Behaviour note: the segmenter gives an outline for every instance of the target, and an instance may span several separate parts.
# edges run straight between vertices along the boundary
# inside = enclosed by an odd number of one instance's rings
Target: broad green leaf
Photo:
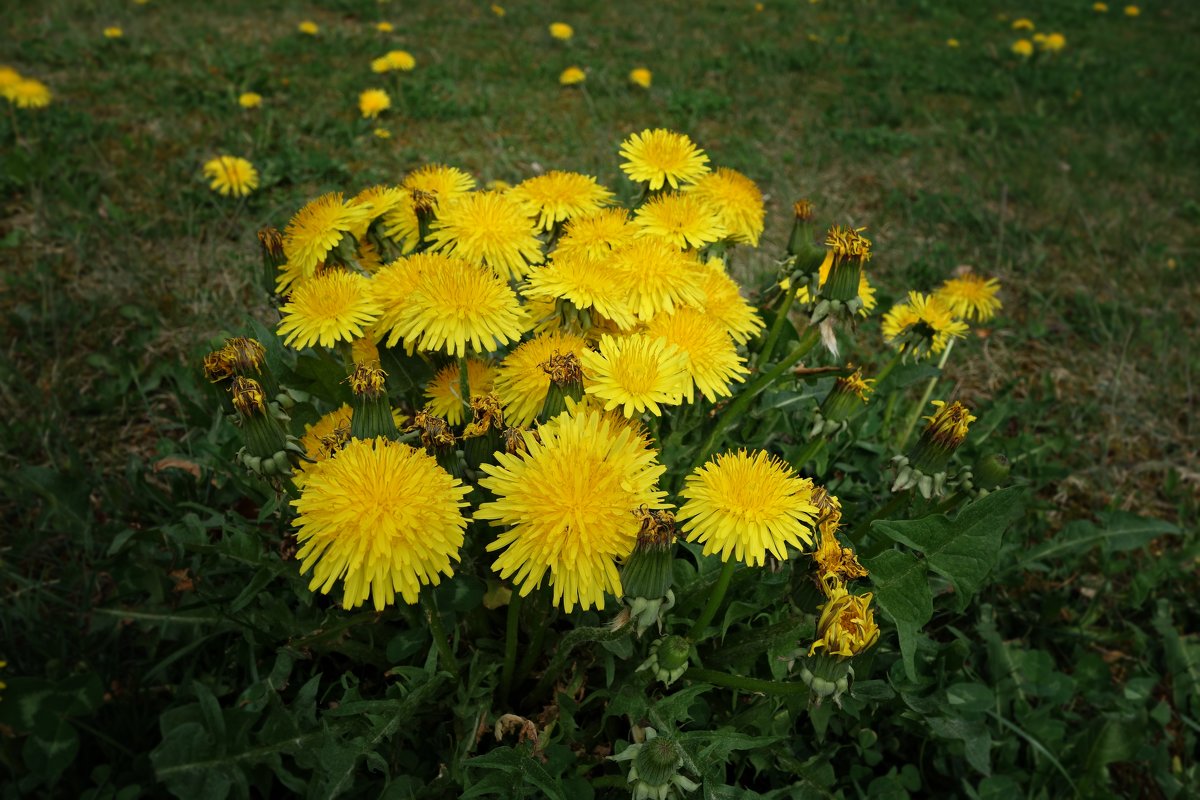
[[[981,722],[969,722],[959,718],[947,717],[933,717],[926,720],[932,732],[940,738],[958,740],[963,742],[965,756],[969,764],[980,773],[986,776],[991,774],[991,736],[988,728]]]
[[[949,687],[946,691],[946,700],[951,708],[962,712],[975,713],[982,712],[992,708],[995,703],[995,697],[991,689],[980,683],[958,683]]]
[[[923,553],[930,568],[948,579],[955,586],[958,610],[963,610],[994,567],[1004,532],[1024,511],[1023,489],[1013,487],[990,494],[966,507],[952,521],[944,515],[935,515],[912,521],[876,521],[871,529]]]
[[[915,657],[917,632],[929,621],[933,612],[932,596],[930,592],[925,564],[911,554],[895,550],[887,550],[872,558],[866,559],[864,564],[869,571],[871,580],[875,588],[875,598],[881,609],[896,625],[900,648],[907,674],[912,679],[916,679]]]
[[[1100,524],[1085,520],[1077,520],[1068,524],[1051,540],[1032,549],[1023,559],[1023,563],[1061,559],[1067,555],[1083,552],[1097,545],[1107,554],[1137,549],[1159,536],[1180,534],[1178,527],[1165,521],[1140,517],[1128,512],[1118,511],[1099,514]]]

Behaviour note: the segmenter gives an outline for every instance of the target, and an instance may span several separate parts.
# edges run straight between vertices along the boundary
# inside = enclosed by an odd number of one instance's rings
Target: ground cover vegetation
[[[1172,43],[1200,33],[1200,10],[1186,3],[990,2],[600,3],[150,2],[15,4],[0,51],[5,351],[0,359],[3,534],[0,543],[0,744],[5,796],[622,797],[1188,796],[1196,791],[1200,714],[1195,367],[1199,64]]]

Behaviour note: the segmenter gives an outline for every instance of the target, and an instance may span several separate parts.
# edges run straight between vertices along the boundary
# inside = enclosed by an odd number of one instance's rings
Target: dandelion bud
[[[569,352],[563,353],[556,351],[541,366],[550,378],[550,382],[542,412],[542,418],[547,421],[567,410],[567,398],[577,402],[584,394],[583,386],[581,361],[575,353]]]
[[[927,474],[943,472],[951,456],[966,438],[969,424],[977,418],[964,406],[956,401],[948,405],[941,401],[932,401],[937,409],[934,414],[925,418],[929,423],[922,432],[918,441],[908,456],[913,468]]]
[[[473,415],[472,422],[465,427],[463,434],[464,455],[469,466],[475,469],[502,446],[503,412],[499,398],[494,392],[489,394],[472,396],[470,403]]]
[[[253,338],[245,337],[235,337],[226,340],[224,350],[232,362],[234,368],[238,374],[244,375],[257,373],[261,372],[265,362],[265,350],[262,344]]]
[[[529,452],[526,435],[532,435],[534,439],[540,441],[540,439],[536,431],[528,431],[524,428],[519,426],[505,428],[501,436],[504,451],[510,455],[515,455]]]
[[[816,246],[811,225],[814,215],[813,206],[806,198],[794,202],[794,221],[787,248],[788,254],[797,258],[797,265],[803,273],[808,273],[815,269],[823,254],[820,248]]]
[[[446,421],[425,411],[420,411],[414,416],[413,421],[407,430],[415,430],[420,432],[420,440],[427,453],[433,456],[448,473],[455,477],[461,477],[462,470],[455,446],[456,438]]]
[[[277,418],[269,412],[263,387],[254,379],[241,376],[235,376],[230,388],[232,403],[238,414],[245,444],[238,457],[249,469],[264,475],[285,475],[292,469],[288,459],[289,443],[288,437]]]
[[[206,377],[211,383],[218,383],[234,376],[234,363],[231,355],[226,348],[221,348],[206,355],[203,360],[203,370]]]
[[[670,635],[657,640],[651,645],[649,657],[638,667],[637,671],[648,670],[668,687],[685,672],[688,666],[691,646],[686,638],[676,635]]]
[[[259,382],[254,379],[236,376],[231,386],[230,390],[234,407],[243,418],[266,415],[266,404],[264,392]]]
[[[849,303],[858,298],[863,265],[871,257],[871,241],[860,234],[861,229],[844,228],[835,225],[828,232],[825,243],[828,249],[825,259],[829,264],[829,276],[821,287],[821,296],[826,299],[842,303]]]
[[[633,800],[669,800],[683,797],[699,788],[698,784],[679,773],[685,762],[683,750],[672,737],[659,737],[653,728],[645,728],[645,742],[632,745],[616,756],[609,757],[615,761],[631,761],[627,782],[632,784]]]
[[[839,377],[821,405],[821,413],[825,419],[837,423],[844,422],[868,402],[868,396],[873,390],[874,380],[863,378],[861,368],[857,368],[852,374]]]
[[[386,385],[386,373],[376,364],[359,364],[347,379],[356,398],[355,409],[351,419],[351,437],[358,439],[373,439],[380,436],[394,440],[399,438],[399,432],[391,412]]]
[[[674,605],[674,595],[671,589],[673,581],[673,552],[676,535],[675,519],[672,512],[642,508],[634,513],[642,523],[634,549],[621,569],[621,584],[624,594],[623,600],[629,609],[635,623],[635,630],[638,637],[653,625],[661,625],[662,618]]]
[[[268,265],[273,276],[275,270],[284,265],[287,261],[283,245],[283,234],[272,225],[259,230],[257,234],[262,250],[264,263]]]
[[[810,656],[819,651],[841,658],[850,658],[863,652],[877,641],[880,633],[870,606],[872,593],[859,596],[850,594],[842,587],[823,605],[817,627],[817,639],[808,650]]]

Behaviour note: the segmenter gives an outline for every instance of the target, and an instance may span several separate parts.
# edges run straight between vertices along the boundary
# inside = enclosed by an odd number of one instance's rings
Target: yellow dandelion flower
[[[531,264],[542,264],[543,257],[535,223],[530,218],[523,203],[511,198],[508,193],[476,192],[466,194],[440,206],[437,218],[432,227],[430,238],[434,248],[474,262],[483,263],[507,280],[528,274]]]
[[[604,208],[591,213],[568,220],[554,252],[556,257],[579,256],[594,259],[606,258],[612,251],[631,243],[639,230],[630,223],[628,211],[622,208]]]
[[[953,49],[956,49],[960,47],[960,42],[955,38],[948,38],[946,41],[946,46]]]
[[[786,464],[763,451],[755,451],[752,455],[742,451],[719,454],[688,476],[681,494],[686,502],[676,515],[688,540],[702,543],[704,556],[719,552],[722,562],[733,558],[750,566],[763,566],[768,552],[780,560],[787,560],[787,546],[801,549],[814,543],[812,530],[818,510],[812,501],[814,488],[811,480],[799,478]]]
[[[244,92],[238,96],[238,104],[245,109],[252,109],[259,108],[262,104],[263,97],[259,94],[254,92]]]
[[[409,310],[411,296],[417,286],[419,274],[426,269],[437,269],[443,266],[446,257],[439,254],[422,253],[399,258],[379,270],[371,279],[369,289],[372,298],[380,310],[376,330],[383,334],[401,324]],[[394,346],[401,336],[395,335],[387,346]]]
[[[918,359],[942,352],[951,339],[964,337],[969,329],[965,323],[955,317],[953,312],[945,302],[937,297],[910,291],[907,299],[896,305],[883,316],[882,329],[885,340],[899,351],[909,353]]]
[[[628,285],[604,262],[578,255],[556,256],[547,266],[535,269],[527,278],[521,292],[525,297],[535,299],[565,300],[580,311],[593,311],[623,329],[632,329],[637,323]]]
[[[307,35],[314,36],[318,35],[320,29],[318,25],[310,20],[306,20],[299,23],[297,27],[298,32]]]
[[[433,196],[435,209],[442,203],[455,199],[472,191],[475,187],[475,181],[471,175],[460,169],[440,164],[428,164],[410,173],[402,183],[403,187],[412,191],[418,191]]]
[[[355,365],[378,365],[380,361],[380,354],[376,343],[378,339],[373,328],[366,331],[363,337],[354,339],[351,344],[351,356]]]
[[[846,581],[867,576],[867,570],[861,566],[852,548],[843,546],[836,536],[837,521],[840,517],[840,505],[835,515],[822,516],[819,525],[820,531],[819,544],[812,555],[817,567],[817,577],[827,592]],[[827,523],[827,518],[833,521]]]
[[[699,248],[723,238],[729,234],[716,208],[697,195],[667,192],[651,198],[637,209],[633,223],[639,228],[642,235],[655,236],[673,244],[680,249]]]
[[[285,228],[283,247],[290,268],[303,277],[309,277],[314,274],[318,265],[324,262],[329,252],[340,243],[346,233],[368,224],[373,215],[370,206],[344,202],[342,193],[327,193],[309,202],[298,211]]]
[[[1139,16],[1141,12],[1140,8],[1136,5],[1128,5],[1124,7],[1124,14],[1129,17],[1135,17]]]
[[[660,337],[686,354],[686,368],[690,378],[684,392],[688,402],[694,402],[694,387],[710,402],[715,402],[718,396],[731,397],[731,382],[744,382],[744,375],[749,374],[732,340],[718,320],[695,308],[680,308],[672,313],[656,315],[647,325],[647,335]]]
[[[934,295],[947,305],[954,314],[966,320],[977,319],[981,322],[989,321],[1001,307],[1001,303],[997,296],[1000,288],[999,282],[994,278],[984,278],[969,272],[959,277],[947,279]]]
[[[646,68],[639,67],[634,69],[630,72],[628,77],[631,83],[645,89],[650,89],[652,81],[652,74],[650,70]]]
[[[820,649],[830,655],[847,658],[860,654],[870,647],[878,640],[880,633],[871,607],[872,593],[859,596],[851,595],[843,588],[839,588],[823,607],[817,626],[817,639],[810,648],[810,657]]]
[[[6,65],[0,65],[0,92],[21,81],[22,77],[18,71]]]
[[[392,71],[412,71],[416,65],[415,59],[408,51],[400,50],[393,50],[378,58],[371,60],[371,70],[376,73],[384,73]]]
[[[573,35],[573,28],[568,24],[560,22],[556,22],[549,25],[549,33],[553,38],[561,41],[565,41],[571,39]]]
[[[347,341],[364,336],[364,329],[369,327],[378,319],[379,307],[370,296],[368,289],[369,279],[358,274],[336,269],[300,284],[290,296],[287,303],[280,309],[282,318],[277,330],[278,335],[285,338],[285,344],[300,350],[317,343],[329,348],[339,341]]]
[[[389,129],[380,127],[373,130],[373,134],[376,138],[381,139],[389,139],[392,135]]]
[[[50,104],[52,97],[52,93],[46,85],[34,79],[23,78],[3,88],[3,95],[10,103],[20,108],[44,108]]]
[[[929,422],[921,435],[921,442],[928,440],[927,444],[952,452],[960,446],[967,436],[970,423],[977,419],[964,405],[957,401],[948,405],[943,401],[935,400],[931,403],[936,407],[934,414],[922,418]]]
[[[627,287],[634,312],[642,321],[649,320],[654,314],[665,311],[669,312],[680,306],[701,306],[705,298],[702,286],[704,280],[703,269],[697,261],[666,241],[653,237],[640,237],[613,253],[608,263],[617,281]]]
[[[1027,58],[1033,55],[1034,49],[1033,43],[1027,39],[1021,39],[1013,43],[1011,50],[1016,55]]]
[[[1035,29],[1034,23],[1029,18],[1019,18],[1014,20],[1011,26],[1012,30],[1020,31],[1021,30],[1027,30],[1031,31]]]
[[[741,295],[739,285],[726,273],[722,260],[713,258],[700,271],[701,279],[700,288],[704,294],[704,300],[701,306],[705,314],[718,321],[737,344],[745,344],[765,327],[759,314]]]
[[[586,343],[583,338],[564,331],[550,331],[523,343],[509,354],[500,364],[495,382],[495,389],[504,408],[504,419],[511,425],[530,426],[543,410],[550,385],[550,376],[543,366],[555,355],[573,354],[579,358],[586,349]]]
[[[877,307],[876,290],[870,283],[864,270],[860,275],[859,282],[858,297],[862,301],[863,305],[859,312],[860,316],[867,316]]]
[[[315,423],[306,425],[305,433],[300,439],[300,443],[304,448],[306,456],[315,461],[322,461],[341,448],[350,438],[350,428],[353,410],[350,405],[344,403],[341,407],[324,415]]]
[[[1109,9],[1107,3],[1101,2],[1095,2],[1092,6],[1093,10],[1098,13],[1107,13]]]
[[[498,4],[491,4],[490,8],[493,14],[499,17],[505,17],[506,11],[503,7]]]
[[[582,69],[577,66],[571,66],[562,71],[559,77],[559,83],[564,86],[569,86],[581,84],[586,80],[586,74]]]
[[[259,186],[259,174],[251,163],[243,158],[223,155],[204,163],[203,173],[210,181],[210,189],[224,196],[244,197]]]
[[[420,586],[440,584],[441,576],[452,576],[451,560],[458,560],[467,522],[460,509],[468,505],[463,498],[471,490],[438,466],[434,458],[410,446],[379,437],[371,440],[354,440],[310,472],[298,499],[294,500],[301,574],[314,573],[309,588],[327,595],[339,580],[344,585],[343,609],[355,608],[370,598],[378,611],[394,603],[397,592],[407,604],[417,603]]]
[[[647,183],[651,190],[659,190],[667,183],[673,188],[678,188],[681,183],[690,183],[709,172],[708,156],[693,143],[688,136],[663,129],[647,130],[638,133],[634,133],[621,144],[620,153],[626,160],[621,165],[621,169],[635,182]]]
[[[525,318],[516,295],[506,282],[487,268],[456,258],[430,254],[416,273],[411,294],[401,305],[387,340],[389,348],[402,339],[410,346],[422,351],[442,351],[452,356],[466,355],[468,342],[475,353],[489,352],[510,341],[518,341],[525,329]]]
[[[715,210],[719,221],[729,232],[729,238],[735,242],[747,243],[756,247],[764,229],[765,209],[762,193],[754,182],[737,171],[726,168],[719,168],[714,172],[702,176],[684,190],[687,194],[699,197]]]
[[[556,223],[561,223],[568,219],[595,212],[612,202],[613,194],[597,182],[595,178],[578,173],[553,170],[545,174],[527,179],[511,189],[509,195],[528,206],[532,215],[538,216],[538,228],[549,232]]]
[[[1053,32],[1044,37],[1040,44],[1041,48],[1047,52],[1059,52],[1065,48],[1066,44],[1066,39],[1061,33]]]
[[[362,92],[359,97],[359,109],[364,120],[377,118],[380,113],[391,107],[390,97],[387,92],[381,89],[369,89]]]
[[[439,370],[427,385],[425,391],[426,402],[425,410],[444,419],[448,424],[456,426],[462,424],[465,419],[464,401],[461,395],[461,372],[459,364],[453,363]],[[487,362],[473,358],[467,360],[468,391],[471,396],[483,395],[492,391],[497,375],[496,367]]]
[[[648,411],[656,416],[662,416],[661,406],[679,405],[690,387],[691,379],[687,371],[687,355],[661,338],[636,334],[617,338],[606,335],[601,337],[599,352],[585,351],[580,356],[584,371],[586,393],[606,401],[605,411],[622,408],[625,418]]]
[[[390,33],[394,31],[394,26],[392,23],[385,21],[379,21],[374,26],[377,31],[383,33]]]
[[[644,437],[597,412],[578,407],[542,425],[536,434],[525,433],[525,452],[495,454],[496,465],[485,463],[480,468],[488,475],[479,482],[498,498],[481,505],[474,518],[509,527],[487,546],[488,551],[503,550],[492,567],[504,579],[512,578],[523,597],[540,585],[548,572],[554,603],[569,613],[576,607],[604,609],[605,594],[621,597],[622,589],[616,560],[626,558],[635,547],[640,523],[635,511],[665,508],[665,493],[655,488],[664,468]]]
[[[108,39],[117,39],[123,37],[123,29],[118,26],[110,26],[103,29],[103,36]]]

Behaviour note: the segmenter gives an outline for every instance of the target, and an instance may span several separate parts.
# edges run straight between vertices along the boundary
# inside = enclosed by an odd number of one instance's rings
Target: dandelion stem
[[[689,631],[687,638],[694,641],[702,634],[715,615],[725,595],[737,563],[735,559],[731,558],[724,562],[721,573],[715,586],[709,595],[707,603],[695,623]]]
[[[897,449],[903,449],[911,435],[939,380],[941,372],[944,368],[954,344],[955,340],[951,339],[943,351],[938,364],[939,373],[928,380],[921,398],[910,412],[906,420],[900,436],[896,440]]]
[[[425,608],[425,612],[434,644],[438,651],[443,668],[450,673],[458,681],[459,673],[457,664],[449,644],[449,638],[441,622],[438,609],[431,592],[423,592],[420,599]]]
[[[518,591],[514,590],[510,598],[507,611],[505,647],[505,655],[502,672],[501,689],[501,702],[506,702],[512,686],[516,662],[517,639],[521,602],[522,598]]]
[[[875,384],[877,389],[883,381],[899,363],[903,355],[901,352],[896,352],[879,373],[874,376]]]
[[[809,440],[802,451],[791,461],[793,467],[798,470],[802,469],[804,465],[818,454],[825,443],[825,438],[822,436],[816,436]]]
[[[682,675],[683,679],[712,684],[738,690],[782,696],[809,694],[809,687],[799,682],[780,682],[751,678],[703,668],[690,668]]]
[[[769,360],[774,349],[783,325],[788,318],[788,314],[796,296],[796,291],[790,287],[784,291],[784,300],[777,314],[759,355],[757,365],[761,370]]]

